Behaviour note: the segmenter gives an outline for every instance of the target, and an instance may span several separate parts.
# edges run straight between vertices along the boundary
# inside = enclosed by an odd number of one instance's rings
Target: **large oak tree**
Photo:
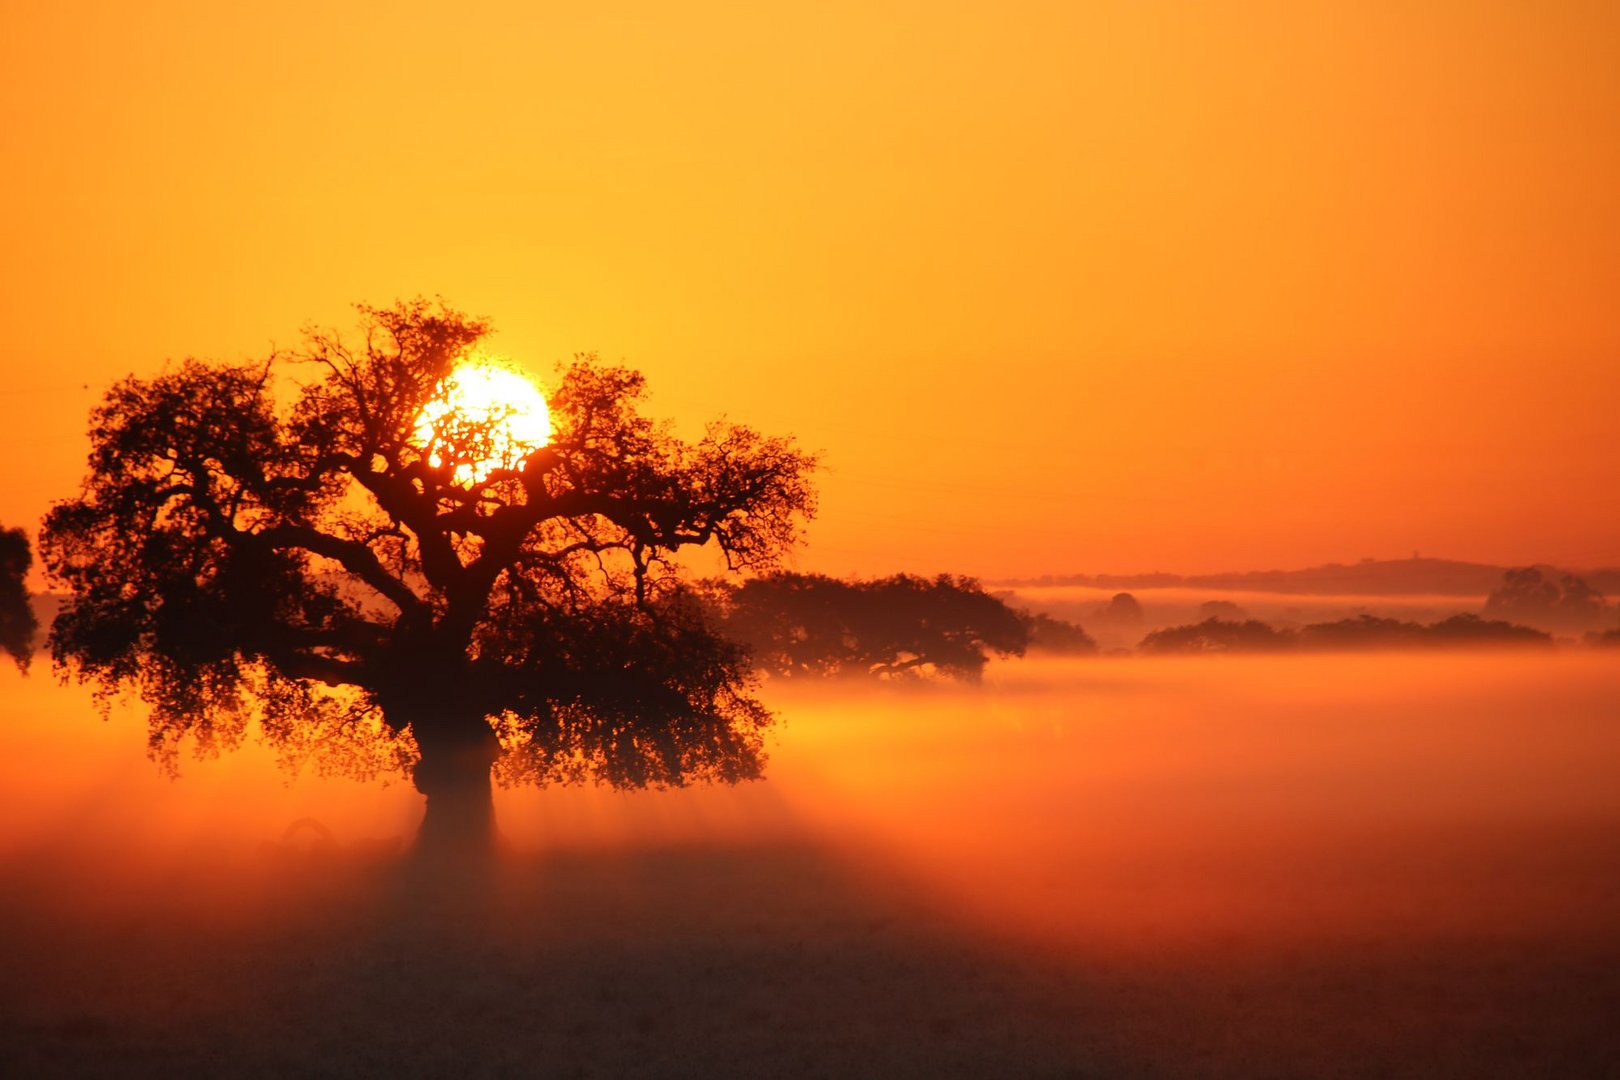
[[[357,772],[406,767],[427,802],[420,843],[484,844],[493,834],[491,766],[508,782],[598,781],[621,787],[751,779],[763,768],[762,735],[772,717],[753,695],[747,653],[715,633],[674,558],[681,549],[711,546],[732,569],[772,567],[813,508],[812,458],[781,438],[718,422],[693,442],[641,414],[642,376],[583,357],[562,371],[547,395],[555,434],[544,447],[494,468],[473,468],[501,436],[499,416],[463,415],[424,445],[420,420],[452,371],[478,351],[489,324],[423,301],[361,309],[360,338],[309,330],[300,348],[249,365],[186,361],[153,378],[125,378],[93,414],[89,471],[80,495],[51,509],[39,541],[49,574],[72,592],[48,640],[56,664],[110,693],[132,688],[150,709],[150,748],[169,765],[188,739],[205,752],[237,745],[254,720],[292,763],[311,758]]]

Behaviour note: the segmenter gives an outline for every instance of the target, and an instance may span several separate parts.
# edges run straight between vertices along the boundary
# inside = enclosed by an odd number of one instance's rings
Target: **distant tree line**
[[[1009,604],[1010,594],[990,594],[971,576],[898,574],[868,580],[779,571],[737,583],[709,582],[707,601],[724,636],[748,649],[758,670],[781,677],[951,678],[976,682],[992,658],[1031,655],[1081,656],[1098,654],[1098,642],[1079,624]],[[1260,653],[1508,646],[1551,647],[1551,633],[1503,619],[1462,613],[1429,625],[1367,614],[1297,627],[1275,626],[1253,618],[1231,601],[1213,600],[1200,606],[1201,622],[1154,629],[1137,646],[1143,654]],[[1574,575],[1549,576],[1537,567],[1510,570],[1486,601],[1485,612],[1587,626],[1611,613],[1602,595]],[[0,648],[25,667],[38,626],[23,584],[32,559],[28,537],[21,530],[0,528]],[[1105,633],[1139,626],[1145,616],[1135,598],[1126,592],[1113,597],[1095,616]],[[1585,634],[1588,645],[1620,647],[1620,626]]]
[[[969,577],[896,575],[872,579],[841,579],[823,575],[778,572],[736,584],[714,586],[711,595],[723,633],[749,649],[758,668],[775,676],[906,678],[928,676],[975,681],[981,677],[990,659],[1037,653],[1072,656],[1097,654],[1098,644],[1082,626],[1045,614],[1019,610]],[[1539,629],[1465,613],[1427,624],[1365,614],[1293,628],[1252,619],[1228,601],[1206,603],[1203,621],[1153,630],[1137,647],[1143,654],[1264,653],[1511,646],[1551,648],[1553,636]],[[1129,594],[1120,594],[1104,609],[1102,622],[1141,620],[1140,607]]]
[[[1253,619],[1242,621],[1210,618],[1196,624],[1163,628],[1149,633],[1138,646],[1143,653],[1158,654],[1323,651],[1500,646],[1552,647],[1553,639],[1549,633],[1499,620],[1488,620],[1473,614],[1461,614],[1427,625],[1364,614],[1340,620],[1307,625],[1299,629],[1281,628]]]

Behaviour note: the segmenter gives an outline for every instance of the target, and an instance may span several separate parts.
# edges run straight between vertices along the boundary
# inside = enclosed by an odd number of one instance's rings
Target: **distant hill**
[[[1433,558],[1414,558],[1391,560],[1364,559],[1354,564],[1331,563],[1306,569],[1235,572],[1197,575],[1181,575],[1165,573],[1072,575],[992,582],[1006,587],[1079,586],[1120,589],[1186,588],[1310,595],[1431,595],[1482,597],[1501,584],[1508,567]],[[1607,596],[1620,596],[1620,568],[1570,571]],[[1543,567],[1561,574],[1562,568]]]

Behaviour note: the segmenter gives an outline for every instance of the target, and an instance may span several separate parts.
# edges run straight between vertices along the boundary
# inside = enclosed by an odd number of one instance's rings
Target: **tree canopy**
[[[730,590],[723,600],[725,632],[749,647],[761,668],[778,676],[912,676],[929,673],[972,680],[979,678],[991,654],[1021,655],[1030,642],[1030,625],[1025,619],[970,578],[945,575],[929,578],[903,574],[868,580],[842,580],[818,574],[777,573],[750,579]]]
[[[1483,613],[1500,619],[1519,620],[1553,630],[1570,631],[1591,629],[1607,622],[1611,611],[1602,594],[1583,579],[1572,574],[1532,566],[1510,569],[1504,573],[1502,583],[1487,596]]]
[[[747,654],[715,632],[675,560],[679,550],[709,545],[731,569],[771,569],[813,509],[812,459],[786,439],[719,422],[690,442],[643,414],[644,377],[584,355],[560,370],[547,395],[554,434],[545,445],[488,468],[491,442],[501,434],[499,414],[456,413],[424,435],[422,417],[452,371],[481,352],[490,324],[421,299],[384,308],[362,307],[359,339],[310,329],[299,348],[244,365],[187,360],[154,377],[121,380],[92,415],[89,472],[81,494],[51,509],[39,545],[53,580],[73,591],[49,637],[55,662],[108,693],[132,687],[150,708],[150,748],[166,764],[189,739],[205,752],[236,745],[254,717],[291,764],[310,759],[360,773],[408,767],[428,799],[460,790],[486,802],[490,764],[504,748],[500,775],[509,782],[598,781],[622,787],[758,776],[769,713],[751,693]]]
[[[26,588],[26,575],[32,563],[32,553],[27,535],[21,529],[0,527],[0,650],[9,654],[20,668],[26,670],[32,656],[33,642],[39,627]]]

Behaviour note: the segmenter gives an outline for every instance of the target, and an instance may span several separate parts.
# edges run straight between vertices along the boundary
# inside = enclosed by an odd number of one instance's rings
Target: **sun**
[[[498,359],[479,357],[462,361],[440,382],[437,393],[418,414],[412,439],[425,451],[428,464],[434,468],[453,467],[453,481],[464,488],[485,480],[498,469],[516,469],[530,453],[548,444],[553,432],[545,399],[538,386],[514,366]]]

